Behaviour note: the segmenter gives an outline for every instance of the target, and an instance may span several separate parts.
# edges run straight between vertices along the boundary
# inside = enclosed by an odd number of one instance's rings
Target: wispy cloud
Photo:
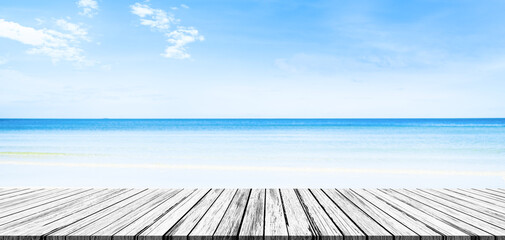
[[[168,58],[172,58],[181,59],[189,58],[190,56],[186,51],[185,45],[192,42],[199,41],[203,41],[204,37],[200,35],[197,30],[191,27],[187,28],[183,27],[179,27],[178,29],[166,34],[168,39],[167,41],[172,44],[165,49],[165,53],[162,55]]]
[[[30,54],[37,54],[49,56],[54,63],[62,60],[69,61],[81,64],[87,64],[91,63],[83,57],[83,50],[78,47],[80,40],[87,34],[79,28],[76,29],[71,27],[66,30],[70,33],[63,33],[55,30],[43,28],[41,29],[37,29],[20,25],[19,23],[7,21],[3,19],[0,19],[0,37],[11,39],[30,46],[32,47],[26,51]],[[59,23],[68,28],[69,27],[68,22],[64,21]]]
[[[175,18],[172,14],[160,9],[155,9],[146,4],[136,3],[130,6],[132,13],[140,17],[140,21],[141,25],[147,26],[156,31],[163,32],[167,38],[167,42],[171,43],[165,50],[165,52],[161,55],[168,58],[181,59],[186,59],[191,57],[187,51],[186,44],[197,41],[203,41],[204,39],[194,27],[187,27],[179,26],[180,20]],[[176,30],[171,30],[171,26],[176,26]]]
[[[89,38],[87,37],[88,33],[86,29],[82,28],[81,25],[69,22],[67,20],[63,19],[59,19],[55,21],[57,25],[58,26],[65,31],[67,31],[73,35],[74,36],[81,38],[81,39],[89,41]]]
[[[78,0],[77,3],[78,7],[82,9],[82,11],[78,13],[83,16],[92,17],[97,14],[98,9],[98,5],[97,1],[93,0]]]
[[[6,64],[8,61],[6,58],[2,57],[0,57],[0,65]]]
[[[175,23],[178,21],[170,14],[160,9],[154,9],[146,4],[136,3],[131,6],[132,13],[140,17],[141,24],[152,28],[158,30],[163,31],[169,29],[170,25]]]
[[[188,8],[190,7],[184,4],[179,5],[183,8],[189,9]]]

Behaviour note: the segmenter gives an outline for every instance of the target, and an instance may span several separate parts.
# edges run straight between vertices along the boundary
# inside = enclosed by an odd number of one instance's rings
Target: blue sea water
[[[148,119],[0,119],[0,186],[109,187],[505,187],[505,119]]]

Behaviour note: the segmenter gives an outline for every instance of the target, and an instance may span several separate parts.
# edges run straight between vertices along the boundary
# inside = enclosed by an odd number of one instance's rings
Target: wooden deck
[[[233,238],[248,239],[316,239],[389,240],[398,239],[402,240],[421,239],[438,240],[505,239],[505,190],[500,189],[218,189],[29,189],[0,188],[0,239],[58,239],[99,240],[103,239],[140,240],[175,239],[228,239]]]

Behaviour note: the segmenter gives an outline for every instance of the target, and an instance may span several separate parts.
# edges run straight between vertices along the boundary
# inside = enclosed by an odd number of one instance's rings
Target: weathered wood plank
[[[234,238],[238,237],[241,224],[243,219],[250,195],[251,191],[250,189],[239,189],[237,193],[234,197],[226,212],[220,222],[213,236],[213,239],[227,239]]]
[[[189,235],[189,238],[194,239],[207,239],[214,234],[218,226],[234,198],[238,193],[238,189],[225,189],[215,202],[193,229]]]
[[[314,235],[319,239],[328,240],[339,240],[343,239],[342,234],[338,228],[319,203],[308,189],[299,189],[294,191],[298,196],[301,204],[312,227]]]
[[[265,189],[253,189],[250,194],[249,200],[247,206],[240,229],[239,236],[239,240],[258,240],[263,239],[264,234],[265,204]]]
[[[30,223],[37,221],[51,220],[58,219],[61,215],[62,211],[73,206],[82,205],[82,201],[90,200],[90,199],[95,197],[99,199],[101,195],[111,194],[111,192],[103,190],[92,189],[88,195],[82,196],[79,195],[71,197],[64,202],[57,202],[44,205],[40,207],[35,208],[11,215],[7,216],[4,218],[0,218],[0,230],[5,229],[12,228]]]
[[[494,188],[496,189],[488,189],[490,188],[486,189],[487,190],[489,190],[497,193],[503,196],[505,196],[505,190],[499,189]]]
[[[499,192],[488,189],[473,189],[471,190],[477,191],[482,193],[486,193],[486,195],[491,195],[502,200],[505,200],[505,194],[503,194]]]
[[[468,193],[482,197],[482,198],[491,199],[497,202],[501,202],[502,205],[505,206],[505,198],[504,198],[500,196],[482,191],[471,189],[458,189],[459,191]]]
[[[148,212],[144,215],[121,230],[114,235],[112,239],[125,240],[133,240],[138,238],[136,237],[146,229],[151,226],[159,219],[166,215],[185,199],[195,191],[194,189],[177,189],[174,195],[169,195],[167,200],[163,202]]]
[[[335,189],[325,189],[323,190],[330,199],[346,213],[349,218],[353,220],[368,237],[369,239],[374,240],[392,240],[393,236],[378,223],[350,201],[343,195]]]
[[[497,203],[489,199],[483,198],[479,196],[472,195],[468,193],[459,191],[456,191],[452,189],[437,189],[436,192],[441,192],[452,197],[457,198],[464,200],[470,205],[480,205],[495,211],[502,215],[505,213],[505,206],[502,206],[502,203]]]
[[[8,188],[6,189],[2,189],[4,190],[0,193],[0,197],[8,196],[9,195],[16,194],[16,193],[28,190],[30,189],[24,188],[14,188],[12,189]]]
[[[0,208],[11,206],[13,204],[24,203],[24,202],[36,199],[52,193],[56,191],[58,191],[58,189],[38,189],[40,190],[36,190],[22,194],[20,194],[10,197],[5,197],[0,203]]]
[[[482,239],[490,240],[494,239],[494,235],[499,236],[503,236],[504,230],[490,224],[481,220],[467,215],[436,202],[429,199],[417,197],[419,196],[404,191],[387,189],[389,190],[383,190],[392,194],[397,198],[427,213],[428,213],[442,221],[472,236],[478,236]]]
[[[297,240],[312,239],[313,236],[315,236],[314,231],[304,210],[299,200],[297,195],[293,189],[281,189],[281,197],[283,204],[285,213],[287,229],[288,230],[289,238],[291,239],[293,238]]]
[[[120,231],[124,229],[130,225],[138,221],[143,217],[147,215],[150,211],[157,207],[172,197],[180,191],[177,189],[170,189],[168,190],[160,190],[158,194],[149,201],[143,204],[139,207],[133,210],[128,212],[119,218],[115,220],[103,228],[93,234],[93,239],[101,239],[105,238],[109,239]]]
[[[505,229],[499,227],[500,225],[505,227],[505,222],[497,220],[493,218],[474,210],[470,209],[442,200],[433,197],[420,194],[416,194],[415,192],[404,189],[402,190],[395,190],[398,192],[413,199],[444,213],[445,214],[456,218],[481,229],[495,236],[499,239],[504,239],[505,233]]]
[[[433,229],[443,235],[448,239],[461,240],[471,240],[469,235],[438,219],[420,210],[416,207],[414,207],[395,198],[389,194],[376,189],[365,189],[374,195],[378,198],[386,202],[392,206],[403,211],[411,217],[419,220],[420,221],[424,222]]]
[[[267,189],[265,199],[265,228],[264,232],[265,236],[265,240],[288,240],[288,234],[286,220],[282,203],[282,201],[279,189]]]
[[[0,204],[0,209],[8,209],[18,207],[20,206],[23,207],[30,204],[38,202],[55,197],[59,197],[57,196],[66,192],[70,191],[70,189],[46,189],[45,191],[39,192],[38,192],[34,195],[26,196],[22,198],[19,198],[14,200],[6,201]]]
[[[92,236],[101,229],[116,221],[124,215],[134,210],[151,201],[161,194],[158,190],[154,190],[148,189],[125,199],[92,214],[60,229],[52,232],[45,237],[49,240],[62,240],[76,238],[80,236]]]
[[[357,240],[365,240],[366,236],[360,229],[340,208],[320,189],[312,189],[310,190],[322,207],[342,233],[346,239]]]
[[[18,205],[8,208],[1,209],[0,212],[0,218],[4,218],[12,215],[26,211],[32,210],[36,207],[39,211],[41,208],[41,206],[52,203],[58,201],[64,200],[68,197],[69,197],[83,193],[88,192],[92,189],[68,189],[70,190],[59,192],[57,196],[52,196],[48,198],[44,199],[37,199],[37,201],[26,203],[27,204]]]
[[[378,198],[374,195],[364,189],[352,189],[352,192],[354,192],[371,204],[373,206],[379,208],[388,215],[400,222],[420,236],[422,240],[426,239],[431,240],[440,240],[445,237],[439,233],[435,231],[425,222],[419,219],[410,216],[407,212],[402,209],[387,202],[382,199]]]
[[[505,202],[498,200],[493,197],[492,198],[483,196],[480,194],[470,191],[468,191],[464,189],[447,189],[447,191],[451,191],[456,193],[459,194],[467,196],[480,201],[489,203],[494,205],[501,210],[505,210]]]
[[[192,208],[190,210],[183,218],[174,225],[166,235],[170,239],[177,239],[181,240],[186,239],[190,232],[194,228],[209,209],[214,203],[224,190],[222,189],[213,189],[199,202]]]
[[[218,189],[212,190],[202,189],[28,189],[0,189],[0,197],[4,197],[0,209],[0,240],[192,240],[213,240],[228,239],[257,240],[321,239],[334,240],[372,240],[376,239],[419,240],[468,240],[472,238],[486,240],[505,240],[505,192],[500,189],[284,189]]]
[[[150,226],[146,228],[143,232],[139,234],[139,239],[144,240],[150,240],[157,239],[162,240],[163,236],[195,205],[199,201],[211,190],[209,189],[196,189],[188,196],[183,199],[177,204],[166,214],[159,219]]]
[[[473,202],[475,201],[469,201],[464,198],[464,197],[456,195],[457,196],[452,196],[434,189],[418,189],[418,191],[426,193],[431,195],[462,206],[466,208],[473,209],[487,215],[495,218],[502,221],[505,221],[505,212],[496,211],[496,210],[489,208],[486,207],[486,204],[482,205],[478,205]],[[454,193],[450,193],[448,194],[452,194]]]
[[[439,235],[430,229],[424,226],[420,228],[418,223],[411,224],[410,229],[400,222],[409,223],[415,221],[400,212],[399,214],[395,209],[393,209],[389,206],[384,206],[385,203],[377,203],[381,200],[374,198],[372,198],[368,201],[361,196],[350,189],[338,189],[339,192],[355,205],[378,223],[395,237],[395,239],[412,240],[419,240],[420,236],[418,235],[422,235],[424,239],[428,238],[433,239],[433,236]],[[382,209],[369,202],[372,201],[382,207]],[[416,233],[414,229],[417,229],[419,233]],[[387,208],[388,213],[384,212]],[[400,218],[400,221],[396,220]]]
[[[19,191],[10,192],[10,193],[0,196],[0,203],[4,203],[2,202],[7,201],[14,199],[12,198],[15,198],[21,197],[27,194],[30,194],[43,191],[47,190],[45,189],[33,189],[29,188],[27,189],[23,189]]]
[[[121,191],[105,191],[106,195],[102,195],[99,197],[89,197],[87,201],[81,201],[64,206],[54,208],[49,214],[45,214],[44,217],[24,219],[20,222],[16,222],[15,227],[11,227],[11,223],[1,235],[12,236],[20,235],[35,236],[46,235],[68,226],[113,205],[137,194],[138,194],[146,189],[133,189],[135,190]]]
[[[454,199],[449,200],[445,198],[439,194],[435,195],[423,190],[419,189],[404,189],[412,194],[419,195],[419,196],[435,201],[451,208],[478,218],[489,223],[494,225],[498,227],[505,226],[505,219],[496,218],[491,214],[486,213],[486,208],[479,206],[473,208],[462,204],[458,204],[458,201],[454,201]]]

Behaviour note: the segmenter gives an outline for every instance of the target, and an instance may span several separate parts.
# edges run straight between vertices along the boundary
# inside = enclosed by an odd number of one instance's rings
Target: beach
[[[433,187],[505,187],[505,119],[233,119],[121,119],[71,119],[1,119],[0,124],[0,179],[5,187],[43,187],[47,186],[72,187],[118,187],[122,186],[171,188],[178,187]]]

